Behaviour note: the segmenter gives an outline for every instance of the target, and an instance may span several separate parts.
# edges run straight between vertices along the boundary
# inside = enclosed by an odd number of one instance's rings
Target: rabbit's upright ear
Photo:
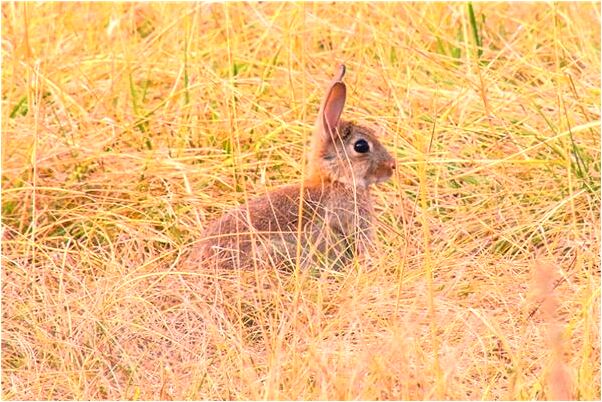
[[[335,77],[328,89],[318,117],[318,129],[328,138],[332,138],[332,136],[336,134],[336,130],[343,110],[346,98],[346,87],[342,80],[345,73],[345,66],[341,65],[338,73]]]

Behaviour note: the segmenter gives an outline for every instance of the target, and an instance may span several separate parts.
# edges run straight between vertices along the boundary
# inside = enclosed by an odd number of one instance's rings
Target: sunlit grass
[[[3,3],[2,8],[2,393],[3,399],[497,399],[600,398],[600,8],[598,3],[523,4],[411,4],[317,3],[231,4]],[[323,90],[340,62],[347,64],[348,99],[345,117],[375,127],[398,163],[395,178],[375,190],[380,251],[369,266],[355,266],[344,272],[277,274],[271,271],[216,273],[183,264],[185,253],[207,222],[229,208],[279,185],[299,181],[306,169],[304,155]]]

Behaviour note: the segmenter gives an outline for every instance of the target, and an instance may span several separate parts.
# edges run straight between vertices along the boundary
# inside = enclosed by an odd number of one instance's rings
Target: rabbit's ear
[[[322,118],[323,118],[324,127],[328,133],[333,133],[337,127],[343,110],[346,98],[346,87],[344,83],[340,82],[335,82],[331,87],[325,100],[323,114]]]
[[[340,64],[339,66],[339,70],[336,76],[334,77],[333,82],[342,82],[342,80],[345,74],[346,70],[346,68],[344,64]]]
[[[344,106],[346,98],[346,87],[342,80],[345,73],[345,66],[341,65],[338,73],[335,77],[327,93],[323,103],[318,121],[322,126],[325,134],[329,137],[334,134],[339,122]]]

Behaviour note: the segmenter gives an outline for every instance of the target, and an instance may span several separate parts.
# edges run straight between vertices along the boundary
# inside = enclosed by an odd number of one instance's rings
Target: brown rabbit
[[[191,255],[193,261],[221,268],[251,267],[268,264],[279,267],[325,263],[332,268],[338,268],[350,262],[354,256],[362,256],[372,244],[373,234],[373,211],[369,185],[389,180],[395,168],[395,161],[377,139],[372,130],[340,119],[346,98],[346,87],[342,80],[346,69],[342,64],[338,73],[329,87],[320,109],[313,136],[308,176],[303,183],[279,188],[236,209],[230,211],[208,225],[201,243],[196,246]]]

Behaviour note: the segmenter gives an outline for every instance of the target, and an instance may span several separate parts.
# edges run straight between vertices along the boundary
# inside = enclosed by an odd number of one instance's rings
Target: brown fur
[[[372,130],[349,122],[339,121],[345,99],[346,88],[342,81],[344,66],[329,88],[319,113],[312,141],[312,151],[309,164],[310,173],[302,185],[292,185],[280,188],[227,213],[206,228],[203,241],[194,249],[191,256],[194,261],[219,267],[252,267],[267,263],[278,266],[295,264],[298,251],[301,265],[325,261],[330,266],[339,267],[348,263],[355,256],[361,256],[372,245],[373,231],[373,212],[369,186],[384,181],[392,175],[395,164],[393,159],[378,141]],[[360,153],[355,151],[354,146],[359,139],[369,143],[370,152]]]

